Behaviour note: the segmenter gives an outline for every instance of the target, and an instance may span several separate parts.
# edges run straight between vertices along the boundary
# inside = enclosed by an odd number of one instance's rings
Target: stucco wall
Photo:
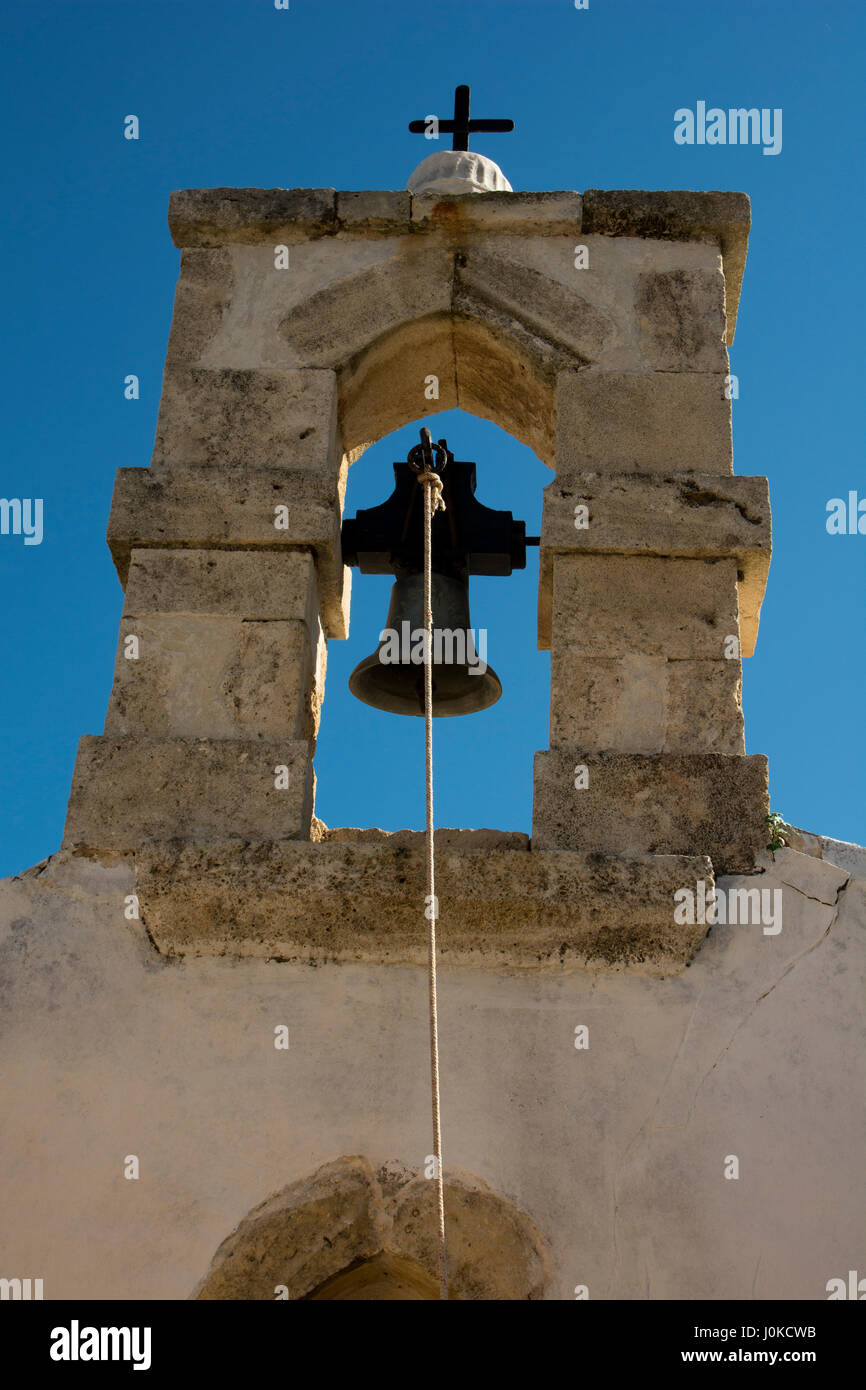
[[[825,1298],[826,1280],[862,1266],[864,1242],[864,1135],[861,1080],[866,873],[862,853],[823,842],[824,860],[785,849],[758,879],[721,881],[783,890],[783,930],[772,936],[758,926],[714,926],[689,968],[679,978],[452,968],[443,960],[440,982],[445,1163],[477,1175],[527,1213],[549,1244],[555,1276],[548,1297],[566,1299],[583,1283],[592,1298]],[[218,1246],[257,1202],[324,1163],[350,1153],[422,1172],[430,1144],[425,974],[415,967],[277,963],[230,959],[166,960],[156,952],[139,922],[124,920],[123,899],[132,889],[132,866],[61,854],[0,886],[2,964],[2,1277],[43,1277],[45,1298],[188,1298]],[[122,1176],[129,1153],[141,1159],[138,1181]],[[274,1049],[274,1028],[289,1027],[289,1051]],[[589,1050],[573,1046],[577,1025],[589,1026]],[[723,1176],[728,1155],[739,1158],[739,1179]]]

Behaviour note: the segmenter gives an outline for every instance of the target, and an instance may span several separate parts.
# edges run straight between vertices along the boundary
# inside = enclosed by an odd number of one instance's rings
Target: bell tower
[[[343,506],[347,468],[373,441],[432,411],[423,384],[434,373],[441,387],[435,410],[458,407],[491,419],[532,448],[550,469],[540,542],[538,645],[551,651],[550,746],[536,754],[532,836],[451,837],[441,867],[441,949],[454,960],[635,964],[664,974],[683,967],[707,928],[674,923],[672,893],[718,873],[748,873],[766,840],[767,764],[746,754],[740,698],[741,660],[753,652],[771,550],[767,480],[733,475],[728,349],[733,338],[749,228],[748,198],[717,192],[514,192],[494,162],[467,150],[468,96],[453,118],[455,148],[425,158],[404,192],[221,188],[183,191],[171,196],[168,225],[182,258],[151,465],[118,470],[107,538],[126,594],[105,732],[80,741],[63,847],[133,856],[143,919],[160,951],[176,953],[419,961],[414,886],[423,894],[420,846],[376,834],[324,831],[314,817],[316,732],[325,688],[327,642],[348,636],[350,584]],[[348,896],[375,927],[361,943],[344,920]]]

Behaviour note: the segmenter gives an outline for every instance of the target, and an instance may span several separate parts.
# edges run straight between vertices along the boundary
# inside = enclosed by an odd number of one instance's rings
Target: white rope
[[[445,1219],[440,1107],[436,940],[436,923],[438,908],[435,893],[433,788],[433,681],[432,663],[433,643],[432,586],[432,519],[434,512],[445,507],[440,476],[428,466],[417,476],[424,493],[424,613],[427,636],[425,655],[424,686],[426,779],[426,843],[428,950],[428,982],[433,1138],[436,1165],[440,1286],[440,1300],[448,1300],[446,1257]]]

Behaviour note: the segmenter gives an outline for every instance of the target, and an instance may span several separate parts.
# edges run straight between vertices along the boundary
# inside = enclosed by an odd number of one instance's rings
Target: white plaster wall
[[[591,1298],[824,1298],[827,1279],[864,1267],[863,981],[866,881],[861,858],[848,850],[848,872],[786,850],[757,882],[783,890],[783,930],[771,937],[757,927],[715,927],[683,976],[660,981],[635,975],[545,975],[441,969],[440,1001],[445,1163],[472,1171],[525,1210],[550,1243],[556,1275],[550,1298],[571,1298],[575,1284],[588,1284]],[[426,976],[414,968],[295,965],[219,959],[172,963],[156,955],[140,925],[123,918],[123,899],[132,889],[131,867],[60,856],[0,886],[3,1039],[0,1276],[44,1278],[45,1298],[187,1298],[219,1245],[255,1203],[327,1161],[352,1152],[421,1170],[429,1148]],[[290,1051],[275,1051],[272,1032],[279,1023],[290,1027]],[[141,1180],[123,1179],[127,1154],[140,1156]],[[589,1051],[572,1046],[577,1024],[590,1026]],[[740,1158],[739,1181],[722,1176],[727,1154]]]

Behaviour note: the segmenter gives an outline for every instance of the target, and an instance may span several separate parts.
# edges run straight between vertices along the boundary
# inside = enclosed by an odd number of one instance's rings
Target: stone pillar
[[[202,365],[206,347],[233,293],[232,267],[224,248],[184,251],[151,469],[119,469],[107,536],[126,595],[105,733],[80,743],[64,838],[66,847],[131,851],[152,840],[267,841],[309,838],[314,806],[313,757],[324,690],[326,637],[347,634],[349,586],[340,555],[339,533],[345,473],[337,431],[337,385],[334,371],[229,369]]]
[[[551,650],[550,749],[536,755],[532,847],[630,854],[709,854],[717,872],[748,870],[766,841],[767,759],[746,756],[741,703],[741,657],[752,653],[770,553],[770,515],[766,479],[733,477],[722,277],[702,271],[640,274],[635,301],[635,326],[649,372],[628,374],[593,370],[560,372],[557,393],[557,479],[545,490],[541,551],[539,646]]]

